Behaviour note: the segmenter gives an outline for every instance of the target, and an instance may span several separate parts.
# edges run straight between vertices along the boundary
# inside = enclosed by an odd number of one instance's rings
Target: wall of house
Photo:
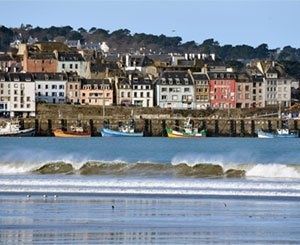
[[[236,108],[236,81],[234,80],[227,80],[223,79],[225,80],[210,80],[209,84],[210,86],[210,97],[211,107],[216,108],[224,109],[225,108]]]
[[[46,80],[46,81],[37,80],[35,81],[36,87],[36,101],[41,101],[49,103],[64,103],[66,102],[67,88],[67,81],[58,81],[50,80],[52,81]]]

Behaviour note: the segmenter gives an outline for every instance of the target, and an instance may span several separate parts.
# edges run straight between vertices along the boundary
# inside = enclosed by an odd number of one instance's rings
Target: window
[[[70,64],[69,67],[71,69],[73,69],[73,64]]]
[[[58,95],[57,94],[56,92],[52,92],[52,96],[54,97]]]
[[[130,97],[130,92],[128,92],[127,97]]]
[[[19,100],[18,99],[17,97],[14,97],[14,100],[15,102]]]
[[[14,95],[17,95],[18,94],[16,89],[15,91],[14,89]]]
[[[75,64],[75,69],[78,69],[78,64]]]
[[[147,97],[150,97],[150,92],[147,92]]]
[[[18,84],[14,84],[14,88],[18,88]]]
[[[178,96],[177,95],[173,95],[172,98],[172,100],[178,100]]]
[[[57,89],[57,85],[52,85],[52,89]]]
[[[48,92],[47,93],[46,91],[45,96],[48,96]]]
[[[167,96],[166,95],[162,95],[161,98],[161,100],[166,100],[167,98]]]
[[[45,85],[45,89],[48,89],[48,85]]]
[[[134,92],[134,96],[136,99],[137,95],[137,92]]]
[[[64,97],[64,92],[59,92],[59,96],[62,97]]]
[[[39,89],[41,89],[41,85],[39,83],[38,88]]]
[[[138,86],[136,85],[135,84],[134,89],[138,89]]]
[[[82,96],[85,97],[85,93],[82,93]]]
[[[41,96],[41,92],[38,92],[38,96]]]
[[[64,89],[64,85],[59,85],[59,89]]]
[[[166,87],[162,87],[161,90],[161,92],[167,92],[167,88]]]
[[[124,92],[121,92],[121,98],[125,97],[124,96]]]
[[[184,92],[190,92],[190,88],[184,88]]]
[[[14,104],[14,108],[17,108],[17,104]]]
[[[72,83],[70,86],[69,84],[69,88],[72,89],[73,89]]]
[[[62,69],[65,69],[65,64],[63,62],[62,67]]]

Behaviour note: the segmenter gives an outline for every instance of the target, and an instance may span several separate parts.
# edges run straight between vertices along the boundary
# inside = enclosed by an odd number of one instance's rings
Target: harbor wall
[[[117,129],[120,124],[126,123],[132,115],[135,120],[136,131],[144,131],[146,136],[166,136],[165,127],[182,127],[187,117],[190,117],[192,124],[200,129],[208,129],[208,136],[254,137],[255,133],[258,129],[273,130],[284,127],[287,127],[292,130],[298,130],[300,125],[299,120],[285,120],[279,119],[275,109],[271,108],[263,110],[225,110],[221,111],[203,110],[175,110],[155,108],[106,107],[103,118],[103,108],[96,106],[51,105],[38,105],[36,118],[28,118],[20,119],[21,123],[25,128],[36,127],[36,135],[41,136],[51,136],[53,129],[70,129],[70,127],[79,124],[87,130],[92,131],[92,136],[99,136],[98,129],[103,126],[104,122],[108,123],[111,127]]]

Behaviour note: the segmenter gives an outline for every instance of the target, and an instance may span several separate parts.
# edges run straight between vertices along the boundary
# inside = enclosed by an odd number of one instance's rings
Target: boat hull
[[[174,130],[170,128],[166,128],[167,134],[169,138],[199,138],[206,137],[206,134],[198,133],[193,134],[189,134],[182,132]]]
[[[20,130],[19,132],[13,133],[8,133],[0,134],[0,137],[30,137],[35,136],[35,130],[34,128],[30,128],[28,129]]]
[[[101,127],[100,132],[103,138],[104,137],[143,137],[143,132],[139,133],[127,133],[114,130],[113,130],[106,128],[102,128]]]
[[[297,138],[299,137],[298,134],[294,133],[284,134],[279,134],[275,133],[265,132],[261,130],[260,130],[257,132],[258,138]]]
[[[57,130],[53,130],[53,133],[55,137],[70,138],[80,138],[91,137],[91,133],[89,132],[78,132],[68,131],[64,131],[60,129],[55,129]]]

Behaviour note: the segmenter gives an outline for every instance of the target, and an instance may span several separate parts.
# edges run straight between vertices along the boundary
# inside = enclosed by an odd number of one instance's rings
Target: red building
[[[236,108],[236,103],[237,99],[236,94],[236,74],[231,72],[212,72],[208,74],[210,79],[209,83],[210,93],[210,104],[212,108],[224,109],[225,108]]]
[[[48,52],[39,52],[29,53],[25,52],[23,62],[23,67],[24,71],[28,72],[37,73],[43,72],[48,73],[56,73],[57,71],[58,62],[56,58],[54,53]]]

